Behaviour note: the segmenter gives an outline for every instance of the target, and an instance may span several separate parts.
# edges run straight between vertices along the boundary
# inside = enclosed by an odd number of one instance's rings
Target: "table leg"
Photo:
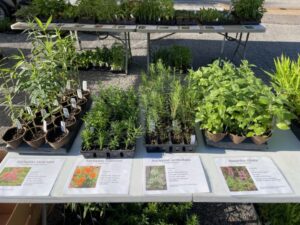
[[[125,72],[127,76],[128,74],[128,70],[129,54],[128,39],[127,33],[125,32],[124,31],[125,41]]]
[[[220,57],[221,59],[224,58],[224,51],[226,39],[227,33],[226,33],[223,38],[222,44],[221,47]]]
[[[129,54],[130,58],[132,58],[132,54],[131,43],[130,32],[127,33],[128,37],[128,42],[129,50]]]
[[[79,38],[78,33],[78,31],[74,31],[75,36],[78,49],[81,50],[82,50],[81,41]]]
[[[150,33],[147,33],[147,71],[149,75],[150,69],[150,59],[151,55],[149,54],[151,54],[150,45],[150,37],[151,39]]]
[[[47,204],[43,204],[42,207],[42,225],[47,225]]]
[[[247,46],[249,39],[250,33],[247,33],[246,40],[244,44],[243,57],[244,60],[246,57]]]
[[[237,42],[238,42],[237,45],[237,46],[233,54],[232,59],[233,60],[238,52],[239,49],[241,45],[243,36],[243,33],[240,33],[239,38]]]

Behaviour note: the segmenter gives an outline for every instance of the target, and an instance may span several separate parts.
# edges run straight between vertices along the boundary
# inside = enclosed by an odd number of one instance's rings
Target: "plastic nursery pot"
[[[56,150],[67,144],[69,141],[70,140],[69,131],[70,130],[66,129],[66,132],[62,132],[60,127],[55,127],[47,132],[46,139],[47,143],[54,149]]]
[[[227,134],[225,133],[220,133],[214,134],[206,130],[205,132],[205,136],[210,140],[216,143],[219,142],[224,139]]]
[[[18,146],[22,143],[24,135],[25,135],[25,129],[18,130],[17,127],[11,127],[5,132],[2,138],[6,144],[10,147],[14,149],[18,148]]]
[[[264,144],[269,140],[270,140],[270,139],[272,135],[272,133],[271,133],[268,135],[254,136],[251,138],[253,142],[257,145],[261,145]]]
[[[66,125],[66,128],[70,131],[71,131],[76,127],[76,123],[77,121],[75,117],[73,116],[68,117],[70,118],[57,117],[54,122],[55,127],[60,127],[61,125],[61,121],[64,121]]]
[[[70,100],[70,96],[62,96],[59,101],[59,104],[63,106],[64,107],[68,105]]]
[[[245,136],[241,136],[230,133],[230,135],[229,133],[230,138],[234,144],[240,144],[247,138]]]
[[[35,128],[30,129],[32,130],[27,130],[24,136],[23,140],[30,146],[35,149],[39,148],[39,147],[45,143],[45,137],[46,135],[42,128],[43,127],[37,127]],[[34,134],[34,136],[32,132],[36,132]]]
[[[82,110],[86,107],[87,103],[87,99],[85,98],[81,98],[83,99],[78,99],[77,101],[77,105],[81,107]]]
[[[86,91],[82,90],[82,93],[85,99],[86,98],[88,101],[89,99],[91,94],[90,90],[84,90]]]
[[[76,95],[76,91],[72,89],[68,89],[64,91],[66,92],[63,93],[64,96],[69,97]]]
[[[72,116],[76,116],[75,117],[77,120],[80,119],[81,113],[82,111],[80,106],[76,106],[76,108],[71,107],[70,111],[71,111],[70,115]]]

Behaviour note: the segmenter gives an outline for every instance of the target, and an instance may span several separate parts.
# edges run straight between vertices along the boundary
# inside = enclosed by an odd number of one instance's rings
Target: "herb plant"
[[[242,21],[258,22],[262,19],[263,15],[266,11],[264,7],[264,0],[231,0],[234,14]]]

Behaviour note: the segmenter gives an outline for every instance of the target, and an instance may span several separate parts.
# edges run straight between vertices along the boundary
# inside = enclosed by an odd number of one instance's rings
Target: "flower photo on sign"
[[[254,191],[258,190],[249,172],[245,166],[232,166],[230,167],[221,167],[222,172],[230,191],[234,192],[247,191]]]
[[[99,166],[77,166],[73,174],[71,182],[69,186],[69,188],[95,188],[101,167]]]
[[[23,183],[25,179],[31,168],[32,167],[7,167],[3,169],[3,170],[0,174],[0,186],[21,186]]]

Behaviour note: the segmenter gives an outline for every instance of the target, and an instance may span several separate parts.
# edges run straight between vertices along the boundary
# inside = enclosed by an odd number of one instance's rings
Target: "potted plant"
[[[264,0],[231,0],[232,4],[233,15],[234,15],[240,20],[242,24],[246,24],[255,25],[260,23],[263,16],[266,11],[264,7]]]
[[[55,127],[47,132],[46,139],[47,143],[54,149],[56,150],[60,148],[68,143],[70,139],[69,130],[66,128],[59,127]]]
[[[223,25],[238,24],[238,22],[235,22],[234,18],[230,12],[228,11],[220,11],[216,9],[212,8],[201,8],[198,14],[199,23],[203,25]]]
[[[111,49],[111,69],[113,72],[117,72],[124,71],[125,65],[125,50],[123,45],[121,44],[114,43]]]

